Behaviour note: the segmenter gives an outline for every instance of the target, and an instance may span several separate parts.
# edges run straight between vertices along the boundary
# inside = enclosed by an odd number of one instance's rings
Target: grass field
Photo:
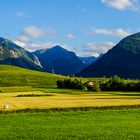
[[[0,87],[17,86],[55,86],[56,84],[56,80],[61,79],[65,78],[64,77],[64,76],[57,75],[43,72],[41,72],[30,70],[25,69],[17,67],[4,65],[0,65]]]
[[[13,110],[32,109],[41,109],[60,108],[69,108],[88,107],[99,107],[118,106],[125,106],[136,105],[140,105],[140,93],[138,92],[90,92],[75,90],[68,90],[52,88],[37,88],[36,91],[31,91],[23,92],[5,93],[1,93],[0,96],[0,101],[1,99],[0,106],[1,111],[2,109],[4,104],[8,104],[10,108],[6,110],[12,111]]]
[[[102,140],[140,140],[140,121],[139,117],[140,113],[140,92],[89,92],[80,90],[58,89],[56,87],[56,80],[66,78],[63,76],[40,72],[14,67],[1,65],[0,68],[0,140],[23,140],[21,139],[28,140],[35,139],[44,140]],[[88,78],[81,78],[83,83],[91,79]],[[6,104],[10,105],[8,109],[4,109],[3,106]],[[103,78],[92,78],[92,80],[97,81]]]
[[[23,86],[40,87],[56,87],[56,82],[57,80],[67,78],[64,76],[53,74],[51,74],[46,72],[42,72],[30,70],[17,67],[14,66],[0,65],[0,87],[17,86]],[[81,79],[83,82],[83,83],[89,80],[90,79],[85,78],[81,78]],[[94,79],[96,81],[103,78],[91,78]]]
[[[140,138],[140,118],[139,120],[140,110],[138,109],[136,110],[120,110],[88,111],[79,111],[73,112],[75,111],[65,112],[58,112],[52,113],[54,112],[44,113],[30,113],[0,114],[0,139],[3,140],[32,140],[30,139],[39,140],[139,140]]]

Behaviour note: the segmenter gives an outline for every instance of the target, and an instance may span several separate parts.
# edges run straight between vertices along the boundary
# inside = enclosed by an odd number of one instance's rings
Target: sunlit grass
[[[24,113],[4,114],[0,114],[0,139],[3,140],[33,140],[31,139],[38,140],[139,140],[140,138],[140,120],[139,118],[140,110],[131,110],[127,109],[129,110],[111,110],[89,111],[83,112],[85,111],[81,111],[73,112],[75,111],[63,112],[59,112],[51,113],[53,112],[45,113],[40,112],[36,113]]]
[[[114,106],[121,106],[136,105],[140,105],[140,93],[136,92],[137,93],[131,92],[89,92],[74,90],[65,90],[67,91],[60,89],[62,90],[56,89],[43,89],[43,90],[23,92],[7,93],[1,93],[0,96],[0,101],[1,99],[0,105],[1,111],[4,104],[8,104],[9,105],[9,109],[7,110],[15,110],[28,109],[26,108],[33,109],[41,109],[60,108],[71,108],[76,107],[74,108],[81,107],[95,107]]]

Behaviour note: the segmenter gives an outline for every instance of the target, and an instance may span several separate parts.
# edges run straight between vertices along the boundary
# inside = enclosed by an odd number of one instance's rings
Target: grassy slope
[[[63,77],[65,76],[61,76],[53,74],[42,72],[34,71],[12,66],[0,65],[0,86],[6,87],[9,86],[49,86],[47,87],[51,86],[55,86],[56,84],[56,80],[61,79],[65,78]]]
[[[0,139],[5,140],[31,140],[29,139],[40,140],[129,140],[127,139],[139,140],[140,138],[140,120],[139,118],[140,110],[107,110],[105,111],[89,111],[83,112],[77,111],[78,112],[69,111],[71,112],[40,113],[30,113],[8,114],[0,114]]]
[[[1,65],[0,66],[0,87],[17,86],[26,86],[43,87],[55,87],[56,85],[56,81],[59,79],[63,79],[67,77],[63,76],[62,76],[45,72],[41,72],[25,69],[13,66]],[[81,79],[83,83],[89,80],[93,80],[97,81],[98,80],[103,78],[88,78],[90,79],[85,78],[81,78]]]

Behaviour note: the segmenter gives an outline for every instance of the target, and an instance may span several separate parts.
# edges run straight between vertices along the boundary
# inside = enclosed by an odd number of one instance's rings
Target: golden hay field
[[[58,108],[62,108],[81,107],[97,107],[112,106],[116,106],[135,105],[140,105],[140,93],[134,93],[128,92],[130,93],[122,92],[112,92],[94,93],[90,94],[86,92],[84,92],[80,94],[73,94],[54,92],[56,93],[50,92],[52,93],[46,93],[42,91],[31,91],[27,92],[23,92],[5,93],[1,93],[0,96],[0,110],[3,110],[3,105],[8,103],[9,107],[7,110],[13,110],[28,109],[26,108],[33,109],[43,109]]]

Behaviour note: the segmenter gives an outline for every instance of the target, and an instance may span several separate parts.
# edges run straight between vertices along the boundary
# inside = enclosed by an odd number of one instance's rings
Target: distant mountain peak
[[[37,70],[42,70],[42,68],[39,61],[38,62],[38,58],[36,57],[31,53],[27,51],[23,48],[15,44],[15,43],[8,39],[1,37],[0,38],[0,64],[4,64],[13,65],[26,68]]]
[[[20,49],[21,47],[16,44],[12,41],[6,38],[2,37],[0,37],[0,44],[1,44],[5,47],[9,48],[10,49]]]
[[[68,53],[68,50],[67,50],[61,46],[59,45],[57,45],[51,48],[49,48],[49,50],[58,51],[67,51]]]
[[[57,45],[51,48],[52,49],[65,49],[59,45]]]
[[[120,47],[128,51],[130,51],[134,53],[140,53],[140,32],[139,32],[137,33],[136,33],[132,35],[126,37],[119,42],[119,43],[115,46]]]
[[[82,70],[86,66],[78,56],[73,52],[69,51],[65,49],[59,45],[57,45],[53,47],[45,50],[44,51],[40,50],[38,50],[32,53],[34,54],[38,57],[41,63],[41,64],[46,71],[51,72],[52,72],[52,69],[55,73],[65,75],[72,75]]]

